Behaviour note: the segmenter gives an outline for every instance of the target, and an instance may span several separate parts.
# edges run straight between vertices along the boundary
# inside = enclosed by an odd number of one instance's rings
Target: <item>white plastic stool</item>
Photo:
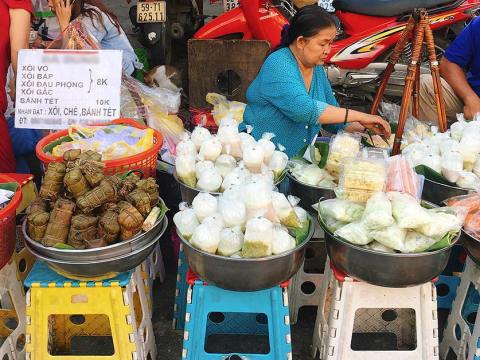
[[[453,352],[456,356],[458,360],[476,360],[480,359],[480,347],[477,343],[480,336],[480,321],[475,321],[478,317],[478,301],[474,301],[478,294],[480,283],[480,269],[469,256],[467,257],[464,270],[461,275],[460,285],[457,289],[456,297],[452,305],[452,309],[448,317],[446,326],[440,346],[441,354],[443,359]],[[470,331],[471,327],[473,327],[473,332]],[[475,316],[475,319],[470,318]]]
[[[312,357],[316,359],[317,353],[322,355],[322,341],[324,341],[327,334],[328,324],[328,318],[330,310],[331,300],[331,290],[330,293],[330,301],[327,301],[327,297],[331,288],[331,283],[332,275],[329,260],[327,256],[327,259],[321,285],[319,289],[318,306],[315,325],[313,338],[312,345]]]
[[[129,302],[134,305],[136,324],[136,329],[138,336],[138,342],[141,348],[138,352],[140,359],[156,359],[157,351],[151,318],[152,318],[152,314],[148,297],[149,295],[146,290],[142,273],[141,266],[137,267],[132,275],[132,280],[127,287],[127,295],[129,298]]]
[[[149,275],[153,280],[158,277],[163,284],[166,275],[163,257],[160,245],[161,244],[157,243],[154,250],[148,258],[147,261],[149,265]]]
[[[323,338],[320,345],[320,358],[324,360],[430,360],[439,359],[437,307],[435,286],[431,283],[407,288],[386,288],[355,281],[347,276],[341,279],[342,275],[336,270],[331,273],[330,278],[332,285],[332,302],[327,326],[321,324],[323,317],[317,317],[318,327],[322,327]],[[378,341],[384,345],[390,340],[395,343],[391,348],[396,348],[385,350],[363,349],[355,346],[356,350],[352,350],[353,333],[359,339],[363,334],[371,339],[374,335],[392,335],[390,339]],[[321,289],[328,288],[329,280],[324,280],[325,285]],[[363,339],[362,345],[367,344],[369,340]],[[319,311],[324,305],[319,306]],[[416,324],[413,329],[412,323]]]
[[[25,322],[26,316],[25,293],[21,282],[18,277],[16,263],[12,260],[0,270],[0,336],[5,339],[0,348],[0,358],[3,360],[9,359],[10,360],[25,359]],[[16,326],[14,330],[6,326],[9,320],[13,321]]]
[[[290,312],[290,324],[296,324],[300,308],[304,306],[318,306],[320,297],[319,294],[323,276],[322,271],[309,269],[311,264],[317,266],[324,267],[320,262],[325,262],[326,252],[323,239],[324,235],[317,221],[314,221],[315,227],[315,231],[313,237],[306,246],[306,253],[304,262],[299,270],[292,279],[288,289]]]

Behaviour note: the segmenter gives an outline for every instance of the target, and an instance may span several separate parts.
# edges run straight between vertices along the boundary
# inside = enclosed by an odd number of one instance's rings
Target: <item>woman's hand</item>
[[[362,114],[362,116],[359,120],[359,123],[366,128],[373,131],[378,135],[383,134],[387,138],[389,138],[391,134],[391,128],[388,122],[379,116],[375,115],[366,114]]]
[[[68,26],[71,20],[72,12],[72,7],[71,0],[56,0],[54,3],[55,14],[56,14],[60,27],[61,31],[63,32]]]

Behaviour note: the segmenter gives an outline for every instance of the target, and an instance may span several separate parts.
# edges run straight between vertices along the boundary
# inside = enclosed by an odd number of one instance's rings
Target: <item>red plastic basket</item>
[[[15,194],[9,203],[4,208],[0,209],[0,270],[6,264],[8,263],[14,252],[16,244],[16,209],[20,204],[22,197],[22,193],[20,183]],[[0,183],[12,182],[16,182],[15,179],[0,173]]]
[[[131,170],[141,170],[145,177],[156,177],[157,160],[158,154],[163,143],[163,138],[160,132],[152,128],[154,132],[154,144],[152,148],[138,154],[120,159],[103,161],[105,164],[104,173],[107,175],[113,175],[127,172]],[[45,153],[43,149],[49,144],[67,135],[68,135],[68,130],[62,130],[53,133],[43,138],[37,143],[36,152],[38,159],[43,162],[44,166],[47,167],[50,162],[58,162],[62,161],[62,157],[55,157]],[[127,125],[140,129],[147,129],[147,127],[139,124],[131,119],[118,119],[111,122],[110,124]]]

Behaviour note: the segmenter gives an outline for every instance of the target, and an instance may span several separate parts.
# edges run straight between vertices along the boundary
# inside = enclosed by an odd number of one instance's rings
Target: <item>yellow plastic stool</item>
[[[138,345],[139,341],[136,326],[135,311],[131,285],[132,273],[123,273],[111,279],[100,281],[81,281],[68,279],[56,273],[42,262],[37,261],[32,270],[25,281],[25,285],[30,288],[26,297],[26,360],[45,360],[49,359],[64,360],[78,359],[89,360],[135,360],[140,359]],[[113,344],[113,353],[98,355],[71,355],[72,339],[86,336],[91,337],[110,336]]]

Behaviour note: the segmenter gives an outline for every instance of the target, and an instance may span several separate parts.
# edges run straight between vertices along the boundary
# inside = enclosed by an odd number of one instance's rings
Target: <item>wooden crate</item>
[[[270,50],[269,43],[265,41],[247,40],[199,40],[191,39],[188,43],[189,95],[191,107],[200,108],[210,107],[205,100],[206,93],[215,92],[224,95],[230,100],[246,102],[246,91],[250,83],[254,79]]]

